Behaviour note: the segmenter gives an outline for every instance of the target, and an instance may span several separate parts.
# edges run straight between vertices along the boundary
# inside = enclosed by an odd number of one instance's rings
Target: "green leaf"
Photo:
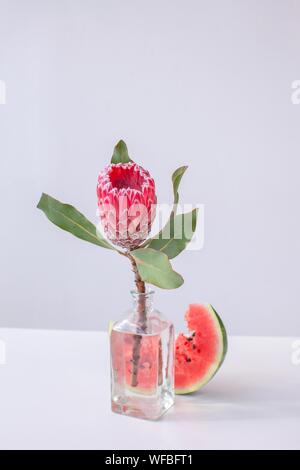
[[[188,168],[187,166],[183,166],[175,170],[175,171],[172,176],[173,187],[174,197],[174,205],[177,204],[178,204],[179,199],[179,195],[178,191],[181,180],[184,174]]]
[[[80,213],[77,209],[70,205],[62,203],[48,195],[43,193],[37,207],[38,209],[42,210],[50,221],[62,229],[69,232],[78,238],[102,247],[109,249],[114,249],[97,231],[96,227]]]
[[[173,215],[175,214],[173,212],[167,224],[159,234],[157,239],[152,239],[148,247],[164,253],[168,256],[169,259],[172,259],[179,255],[186,247],[191,240],[196,229],[197,221],[198,209],[195,209],[189,213]]]
[[[122,140],[121,139],[115,147],[111,161],[112,164],[125,163],[127,163],[131,161],[131,160],[128,154],[128,151],[126,143]]]
[[[140,275],[143,281],[164,289],[174,289],[180,287],[184,281],[181,275],[180,275],[173,270],[167,255],[153,249],[147,248],[141,248],[130,252],[135,261]]]
[[[183,251],[190,239],[187,238],[185,242],[182,236],[180,237],[182,241],[180,244],[180,239],[175,241],[172,232],[172,227],[176,227],[178,233],[178,227],[182,225],[181,214],[178,219],[176,215],[178,200],[179,202],[179,195],[178,191],[182,177],[188,168],[187,166],[183,166],[174,171],[172,178],[174,198],[173,208],[167,223],[159,233],[145,242],[142,246],[152,248],[164,252],[172,259]],[[197,213],[193,211],[191,216],[193,220],[194,231],[196,227]]]

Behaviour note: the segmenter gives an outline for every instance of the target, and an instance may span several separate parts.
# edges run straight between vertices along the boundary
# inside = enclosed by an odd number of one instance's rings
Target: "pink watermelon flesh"
[[[203,386],[214,376],[222,364],[224,360],[227,350],[227,336],[225,328],[220,318],[214,309],[210,304],[191,304],[188,309],[185,316],[188,328],[191,333],[189,336],[180,333],[176,340],[175,375],[175,392],[178,394],[184,394],[193,392],[200,389]]]

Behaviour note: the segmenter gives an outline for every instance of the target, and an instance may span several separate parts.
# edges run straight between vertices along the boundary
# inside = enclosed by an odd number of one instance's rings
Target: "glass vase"
[[[110,336],[111,366],[111,399],[112,411],[122,414],[151,420],[155,420],[161,417],[174,403],[174,329],[172,323],[163,317],[153,306],[153,292],[139,293],[132,291],[133,303],[132,308],[123,319],[113,324]]]

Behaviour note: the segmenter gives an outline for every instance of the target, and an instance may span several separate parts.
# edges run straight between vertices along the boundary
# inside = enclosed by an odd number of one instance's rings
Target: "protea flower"
[[[125,163],[111,164],[105,167],[100,173],[98,179],[97,191],[99,214],[105,234],[110,241],[116,245],[129,250],[136,248],[146,239],[150,231],[155,216],[157,199],[155,189],[155,183],[149,172],[130,160],[130,163]]]

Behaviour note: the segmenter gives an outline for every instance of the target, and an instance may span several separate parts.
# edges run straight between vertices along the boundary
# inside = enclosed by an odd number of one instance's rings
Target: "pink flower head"
[[[126,249],[133,249],[139,246],[147,237],[151,229],[152,224],[155,217],[157,199],[155,191],[155,183],[149,172],[133,162],[125,163],[111,164],[105,167],[100,173],[98,179],[97,191],[99,214],[106,236],[114,244]]]

